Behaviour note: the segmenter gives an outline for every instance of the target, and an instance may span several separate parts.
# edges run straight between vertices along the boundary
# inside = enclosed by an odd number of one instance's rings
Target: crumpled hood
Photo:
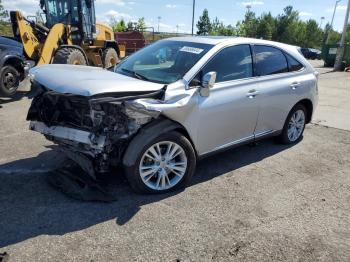
[[[51,90],[61,93],[73,94],[85,96],[91,96],[105,93],[128,92],[147,92],[160,90],[164,85],[141,80],[115,73],[97,67],[70,65],[49,64],[51,65],[43,65],[30,69],[30,77],[38,83]]]

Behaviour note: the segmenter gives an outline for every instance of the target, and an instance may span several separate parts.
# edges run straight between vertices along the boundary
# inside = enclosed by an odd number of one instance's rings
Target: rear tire
[[[15,94],[19,86],[21,75],[17,70],[16,68],[10,65],[6,65],[8,66],[3,66],[0,72],[0,94],[6,96],[11,96]]]
[[[142,143],[138,143],[135,152],[136,156],[136,160],[131,166],[125,167],[126,178],[134,191],[138,193],[158,194],[173,191],[186,186],[193,176],[196,166],[196,156],[193,147],[187,138],[178,132],[173,131],[168,133],[162,134],[154,139],[150,139],[144,138]],[[158,148],[160,148],[161,154],[159,154],[159,159],[155,156],[153,152],[158,153]],[[164,184],[162,184],[162,176],[166,176]],[[157,151],[153,151],[154,147]],[[143,172],[143,176],[141,176],[141,172]],[[158,179],[160,179],[157,185]]]
[[[73,48],[60,48],[56,53],[53,60],[53,64],[63,64],[82,65],[87,65],[87,62],[83,53],[79,49]]]
[[[104,68],[108,68],[112,67],[117,64],[119,63],[119,59],[117,51],[113,48],[108,48],[103,51],[103,55],[102,56]]]
[[[304,105],[300,104],[297,104],[290,112],[285,122],[284,127],[280,136],[279,137],[279,141],[283,144],[292,144],[297,143],[302,139],[304,130],[305,128],[307,115],[307,111]]]

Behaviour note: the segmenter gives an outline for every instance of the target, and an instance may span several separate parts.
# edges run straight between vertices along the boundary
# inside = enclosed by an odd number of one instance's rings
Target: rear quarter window
[[[304,66],[298,61],[290,55],[289,54],[285,54],[287,58],[288,61],[289,71],[292,72],[298,71],[304,68]]]

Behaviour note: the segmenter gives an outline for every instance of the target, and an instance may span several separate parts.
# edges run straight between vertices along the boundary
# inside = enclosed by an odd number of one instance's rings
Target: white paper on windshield
[[[181,48],[180,51],[185,52],[196,54],[199,54],[205,50],[203,49],[192,47],[185,46]]]

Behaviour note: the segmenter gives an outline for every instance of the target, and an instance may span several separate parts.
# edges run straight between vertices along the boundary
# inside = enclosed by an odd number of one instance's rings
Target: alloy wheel
[[[181,146],[174,142],[170,141],[163,141],[155,144],[148,148],[143,155],[140,162],[139,169],[139,173],[144,184],[148,187],[154,190],[166,190],[174,187],[181,181],[185,174],[187,170],[187,166],[188,162],[185,151]]]
[[[303,131],[305,124],[305,114],[303,110],[299,109],[293,113],[290,119],[288,126],[288,132],[287,130],[288,139],[292,142],[293,142],[299,139]]]

